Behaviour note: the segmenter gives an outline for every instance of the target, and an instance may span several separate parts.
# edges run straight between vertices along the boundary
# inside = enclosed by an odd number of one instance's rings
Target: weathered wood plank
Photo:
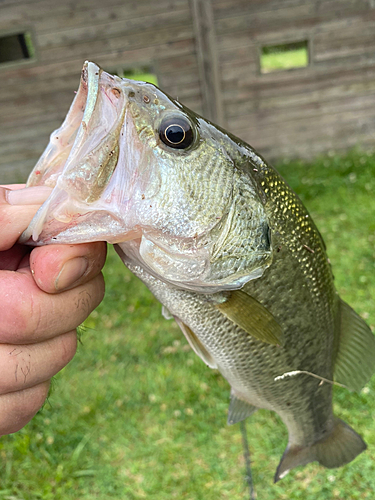
[[[359,97],[355,97],[343,100],[339,99],[316,103],[307,104],[300,106],[288,107],[282,110],[254,110],[251,114],[234,116],[228,120],[228,126],[233,128],[248,128],[252,126],[260,127],[283,126],[289,122],[293,127],[297,120],[303,119],[307,124],[311,118],[321,117],[322,121],[325,120],[325,115],[337,115],[338,113],[353,112],[357,112],[366,117],[373,116],[375,119],[375,113],[372,105],[375,95],[366,95]]]
[[[163,62],[166,59],[177,56],[183,57],[194,52],[195,48],[194,38],[175,41],[167,41],[166,43],[156,46],[138,48],[113,52],[96,54],[93,60],[108,71],[121,65],[125,68],[143,67],[149,65],[157,70],[159,61]],[[2,89],[8,85],[13,86],[25,81],[33,81],[37,86],[39,81],[53,76],[63,78],[74,74],[79,76],[83,63],[86,58],[81,56],[76,57],[72,53],[70,58],[64,61],[48,61],[44,63],[40,62],[32,66],[8,69],[1,73],[1,81]]]
[[[202,88],[203,106],[204,113],[207,118],[224,126],[224,117],[222,103],[221,88],[219,72],[218,59],[216,47],[216,37],[211,4],[211,0],[192,0],[193,23],[197,45],[197,53],[200,78],[200,83]]]
[[[28,66],[1,71],[0,116],[0,179],[5,176],[20,175],[31,168],[44,148],[53,129],[60,125],[74,96],[73,91],[77,88],[83,60],[90,57],[109,71],[120,67],[153,67],[163,89],[200,113],[208,95],[212,98],[214,85],[220,87],[220,100],[229,127],[272,158],[279,155],[302,156],[358,143],[366,145],[372,143],[375,132],[375,112],[373,104],[375,93],[375,2],[366,0],[215,0],[141,0],[107,0],[104,6],[101,0],[0,0],[0,30],[32,27],[35,33],[39,60]],[[260,46],[307,39],[313,43],[312,65],[306,68],[260,75],[258,65]]]
[[[336,56],[332,54],[330,58],[325,58],[321,60],[314,61],[314,66],[317,71],[331,72],[333,70],[344,69],[350,67],[355,68],[357,72],[361,73],[366,71],[366,68],[373,66],[375,63],[375,43],[368,46],[369,51],[362,53],[358,50],[358,54],[353,50],[351,55],[347,55],[337,54]]]
[[[33,139],[31,140],[44,138],[48,141],[49,136],[54,130],[60,126],[65,117],[60,114],[55,114],[51,115],[49,114],[43,117],[38,117],[36,120],[24,123],[23,121],[17,123],[0,126],[0,148],[5,145],[10,144],[18,144],[18,147],[23,147],[23,141]]]
[[[183,53],[180,50],[176,55],[172,55],[167,49],[164,54],[164,58],[160,58],[160,53],[157,55],[159,56],[157,64],[158,71],[160,74],[177,73],[181,71],[187,71],[198,72],[198,66],[197,57],[195,51],[190,53],[189,52]],[[192,48],[196,49],[195,48],[192,43]]]
[[[172,41],[192,40],[194,37],[192,26],[188,24],[181,24],[181,26],[176,26],[172,28],[162,28],[157,30],[151,31],[147,35],[144,33],[135,33],[130,36],[120,36],[85,42],[73,43],[66,46],[39,49],[39,57],[41,62],[65,61],[72,57],[76,58],[80,57],[83,59],[97,59],[99,55],[108,54],[120,54],[126,51],[153,46],[165,45]]]
[[[78,89],[80,78],[80,72],[76,71],[73,75],[68,75],[62,79],[58,77],[57,78],[52,75],[47,78],[43,78],[36,82],[32,80],[30,81],[17,81],[15,85],[8,85],[1,89],[0,96],[0,105],[11,102],[15,105],[22,105],[28,101],[38,95],[42,97],[46,92],[51,93],[52,90],[57,96],[60,91],[65,91],[70,88],[71,90],[72,99],[74,95],[73,92]]]
[[[4,164],[0,164],[0,184],[25,183],[28,176],[35,164],[34,160],[29,158],[13,161],[8,161]]]
[[[167,74],[163,74],[161,79],[159,85],[164,91],[171,95],[171,94],[178,95],[183,87],[189,86],[193,84],[198,88],[200,88],[200,84],[199,77],[198,68],[196,68],[196,71],[181,71],[176,73],[172,72]],[[177,92],[174,91],[176,88]]]
[[[147,40],[149,32],[168,26],[168,29],[191,23],[190,12],[189,8],[184,9],[174,10],[145,16],[132,18],[124,18],[116,21],[96,23],[90,23],[84,26],[60,29],[52,32],[38,33],[38,45],[40,49],[62,46],[69,46],[76,43],[93,41],[121,36],[125,37],[140,34]]]
[[[84,27],[90,24],[105,22],[110,23],[119,19],[129,19],[176,10],[183,8],[187,9],[189,5],[188,0],[161,0],[157,2],[150,0],[144,0],[137,2],[130,0],[109,0],[104,3],[99,0],[80,0],[76,2],[71,2],[67,0],[31,0],[30,4],[25,8],[25,1],[12,1],[11,5],[4,5],[0,2],[0,30],[4,25],[8,27],[20,23],[31,24],[38,33],[42,33],[74,27]]]
[[[246,14],[220,19],[214,23],[218,34],[218,49],[222,50],[231,46],[240,46],[251,42],[268,43],[282,43],[295,40],[302,37],[311,38],[315,33],[328,32],[332,29],[342,30],[361,23],[372,22],[375,11],[364,10],[363,12],[357,10],[349,11],[339,9],[337,13],[333,11],[324,18],[316,14],[315,10],[316,2],[309,3],[288,9],[281,8],[275,12],[259,12]]]
[[[311,93],[343,87],[349,90],[351,85],[362,84],[365,86],[375,80],[375,65],[373,64],[366,67],[365,74],[352,67],[347,68],[344,70],[340,68],[333,68],[330,72],[322,71],[317,71],[312,67],[302,70],[295,70],[282,72],[272,75],[270,79],[268,74],[260,75],[251,75],[236,86],[231,82],[223,82],[223,94],[225,103],[239,99],[256,98],[260,100],[264,98],[277,98],[284,99],[284,96],[291,96],[299,94],[311,94],[311,100],[315,99],[317,95]]]
[[[272,31],[278,27],[288,28],[306,23],[311,26],[316,23],[315,16],[314,1],[300,5],[295,5],[287,8],[283,7],[277,9],[277,16],[271,11],[240,13],[236,16],[230,16],[216,20],[215,25],[216,30],[219,37],[227,33],[238,33],[242,31],[246,31],[256,35],[262,32]]]
[[[328,59],[332,59],[353,55],[365,53],[372,50],[375,42],[375,19],[367,22],[357,23],[355,29],[337,30],[332,30],[325,33],[317,33],[314,37],[314,61],[322,61]]]
[[[346,123],[347,127],[341,130],[338,126],[340,122],[332,123],[324,127],[319,122],[313,125],[309,128],[299,133],[297,128],[287,129],[280,127],[277,129],[262,129],[246,130],[242,129],[234,132],[244,140],[250,144],[260,153],[270,160],[285,158],[302,157],[313,158],[316,154],[339,148],[347,149],[354,146],[367,145],[373,146],[373,138],[375,131],[374,121],[368,123],[368,129],[362,133],[355,119],[354,121]],[[335,129],[335,133],[331,132]]]
[[[232,63],[238,61],[252,61],[256,62],[258,58],[257,48],[258,50],[258,44],[250,42],[242,46],[230,47],[226,49],[221,50],[218,52],[219,62],[221,67],[227,63]]]
[[[258,138],[257,140],[259,144],[267,143],[277,137],[293,137],[294,142],[298,136],[298,141],[312,139],[317,136],[320,139],[328,134],[328,137],[344,134],[346,130],[356,130],[356,134],[360,135],[363,128],[364,133],[368,125],[375,129],[375,124],[373,114],[367,110],[359,109],[333,113],[326,113],[325,115],[309,116],[308,121],[302,116],[288,122],[271,124],[258,121],[251,116],[246,131],[246,133]],[[233,125],[233,130],[235,134],[237,129],[244,130],[243,127],[237,127],[237,125]]]
[[[304,92],[296,95],[289,95],[264,98],[259,97],[255,93],[252,100],[243,99],[230,103],[225,103],[225,107],[227,119],[258,110],[263,110],[270,109],[275,113],[285,108],[292,106],[300,106],[314,102],[321,103],[326,100],[329,100],[337,98],[346,99],[360,95],[375,95],[375,81],[368,81],[347,86],[343,85],[339,87],[334,87],[328,88],[323,91]]]
[[[52,90],[56,93],[63,90],[71,89],[73,96],[73,91],[78,88],[80,77],[80,72],[83,60],[79,60],[73,69],[72,67],[72,72],[61,77],[53,72],[53,68],[46,67],[46,72],[35,78],[19,79],[15,79],[14,83],[10,81],[9,84],[3,87],[0,93],[0,105],[4,102],[24,100],[37,95],[41,95]],[[160,85],[169,86],[169,82],[174,85],[179,84],[183,85],[194,81],[198,82],[198,68],[195,54],[185,58],[179,58],[188,62],[181,69],[179,64],[176,69],[170,64],[170,60],[163,60],[157,61],[155,70],[160,76]],[[117,59],[103,66],[107,71],[116,70],[115,64],[119,65]]]
[[[212,0],[215,19],[225,18],[248,13],[266,12],[273,16],[278,15],[278,11],[285,8],[294,8],[302,5],[313,4],[315,13],[323,16],[327,13],[334,12],[336,16],[340,16],[347,11],[364,12],[369,10],[369,3],[365,0],[326,0],[319,2],[308,0],[283,0],[281,3],[280,0],[226,0]]]

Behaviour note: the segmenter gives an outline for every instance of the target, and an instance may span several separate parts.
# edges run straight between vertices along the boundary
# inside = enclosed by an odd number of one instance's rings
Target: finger
[[[30,266],[35,280],[38,286],[47,293],[57,293],[80,285],[86,283],[98,275],[104,265],[106,257],[106,244],[103,242],[90,243],[73,245],[50,245],[33,249],[30,258]]]
[[[5,198],[10,205],[41,205],[48,197],[52,193],[52,188],[45,186],[33,186],[33,187],[11,190],[7,190],[5,194]]]
[[[0,436],[12,433],[17,432],[29,422],[42,406],[48,394],[49,386],[49,380],[36,386],[20,391],[7,394],[0,396]]]
[[[73,357],[76,351],[77,343],[76,331],[75,330],[37,344],[19,345],[14,345],[4,344],[0,345],[0,364],[1,368],[0,391],[0,395],[27,389],[48,380],[62,369]]]
[[[26,185],[24,184],[14,184],[2,185],[1,183],[0,187],[1,187],[13,190],[23,189]]]
[[[51,191],[51,188],[41,187],[35,187],[16,190],[11,190],[0,187],[0,251],[7,250],[12,247],[29,224],[40,206]]]
[[[1,320],[0,325],[0,343],[19,344],[28,344],[42,341],[74,329],[84,321],[91,312],[101,301],[104,295],[104,280],[101,274],[96,277],[86,284],[58,294],[48,294],[39,289],[32,277],[29,267],[16,272],[6,271],[0,271]]]

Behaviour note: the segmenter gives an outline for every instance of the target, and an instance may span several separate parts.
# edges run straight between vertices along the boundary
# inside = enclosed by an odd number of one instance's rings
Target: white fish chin
[[[224,276],[213,280],[210,262],[210,252],[206,249],[198,249],[183,253],[174,253],[152,241],[143,234],[141,238],[119,243],[115,246],[117,252],[127,267],[138,266],[151,275],[160,280],[177,288],[207,294],[240,289],[249,281],[261,277],[269,264],[263,265],[244,275],[238,274]]]

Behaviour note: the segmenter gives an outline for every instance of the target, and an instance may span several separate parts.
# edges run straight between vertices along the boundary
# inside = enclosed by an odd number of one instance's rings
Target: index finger
[[[0,184],[1,189],[2,188],[6,188],[12,190],[17,190],[22,189],[27,185],[23,184],[10,184],[6,185]]]

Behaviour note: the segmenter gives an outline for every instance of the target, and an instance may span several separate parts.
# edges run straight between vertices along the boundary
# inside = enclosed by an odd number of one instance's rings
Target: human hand
[[[48,188],[42,187],[29,188],[16,192],[22,185],[0,187],[0,436],[18,431],[29,422],[43,404],[47,396],[51,377],[63,368],[74,356],[76,349],[76,329],[104,297],[104,280],[100,271],[105,262],[106,246],[104,242],[74,245],[51,245],[32,249],[16,243],[20,235],[27,226],[41,204],[48,195]]]

